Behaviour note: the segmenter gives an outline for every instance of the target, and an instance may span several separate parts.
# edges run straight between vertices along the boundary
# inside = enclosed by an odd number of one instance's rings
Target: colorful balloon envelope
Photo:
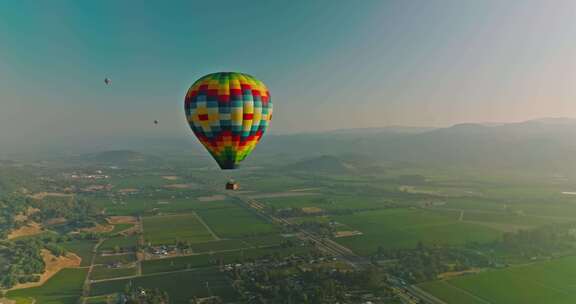
[[[189,89],[185,98],[185,111],[190,127],[199,140],[207,149],[222,169],[234,169],[238,167],[239,163],[248,156],[260,140],[268,127],[272,117],[272,103],[268,89],[261,81],[247,74],[232,72],[220,72],[207,75],[196,81]]]

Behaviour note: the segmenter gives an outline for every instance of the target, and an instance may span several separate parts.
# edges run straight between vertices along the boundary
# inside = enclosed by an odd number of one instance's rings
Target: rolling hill
[[[548,118],[515,123],[501,124],[460,124],[450,127],[418,132],[348,132],[271,136],[265,139],[264,144],[257,148],[254,155],[249,161],[257,162],[259,158],[264,158],[268,155],[289,154],[303,158],[310,158],[325,155],[341,156],[346,155],[362,155],[371,161],[384,162],[409,162],[436,165],[465,165],[471,167],[488,167],[511,168],[520,167],[571,170],[576,168],[576,119]]]
[[[160,158],[153,156],[148,155],[138,152],[127,150],[116,150],[112,151],[107,151],[101,152],[82,155],[79,157],[81,161],[100,164],[109,164],[122,165],[142,163],[156,162],[160,161]]]
[[[323,156],[306,159],[283,167],[280,169],[288,172],[301,171],[318,173],[323,174],[345,174],[354,172],[356,169],[352,164],[345,161],[337,157],[330,155],[323,155]]]

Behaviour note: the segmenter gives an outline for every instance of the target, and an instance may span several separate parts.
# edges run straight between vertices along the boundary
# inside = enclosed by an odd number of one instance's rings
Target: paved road
[[[298,235],[301,240],[313,242],[318,248],[346,262],[354,268],[359,270],[374,267],[370,260],[364,257],[358,255],[348,248],[339,244],[331,239],[322,237],[303,229],[298,229]],[[422,303],[427,304],[447,304],[422,290],[414,286],[405,286],[397,283],[393,288],[403,303],[410,304]],[[265,204],[258,201],[233,192],[227,192],[225,194],[236,199],[247,207],[253,210],[262,217],[275,224],[296,228],[294,224],[287,220],[270,214],[266,212]],[[396,279],[392,281],[400,282]]]
[[[98,254],[98,250],[99,246],[103,243],[103,240],[99,240],[99,241],[94,247],[92,253],[93,253],[88,272],[86,276],[85,281],[83,287],[83,294],[82,303],[86,303],[86,297],[89,296],[90,292],[90,280],[91,272],[92,272],[95,265],[95,261]]]

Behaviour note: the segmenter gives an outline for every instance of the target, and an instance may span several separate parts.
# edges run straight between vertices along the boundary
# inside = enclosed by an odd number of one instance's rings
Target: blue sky
[[[189,85],[200,76],[214,71],[242,71],[256,76],[269,86],[276,109],[271,131],[278,133],[395,125],[443,126],[466,121],[514,121],[547,116],[576,116],[576,21],[576,2],[567,0],[547,1],[461,1],[457,0],[409,1],[364,0],[360,1],[298,0],[290,1],[44,1],[7,0],[0,3],[0,140],[18,143],[20,139],[39,140],[113,135],[122,136],[178,136],[188,132],[183,113],[183,97]],[[103,78],[112,77],[113,86],[104,87]],[[161,128],[150,128],[154,119],[160,120]]]

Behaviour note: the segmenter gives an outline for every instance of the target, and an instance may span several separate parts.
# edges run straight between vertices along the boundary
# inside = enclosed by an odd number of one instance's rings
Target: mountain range
[[[321,169],[330,171],[335,161],[328,157],[337,157],[345,162],[337,165],[335,170],[342,171],[350,170],[352,163],[357,167],[366,167],[371,164],[377,165],[386,162],[407,162],[442,166],[453,165],[475,167],[517,168],[522,167],[568,171],[576,169],[576,119],[564,118],[545,118],[515,123],[464,123],[445,128],[400,127],[337,130],[327,132],[283,135],[266,135],[250,157],[244,161],[244,166],[259,166],[272,163],[283,165],[294,164],[293,169],[304,170],[307,166],[306,162],[312,159],[328,165]],[[168,155],[175,155],[204,162],[208,155],[195,139],[191,136],[168,138],[117,138],[105,145],[114,149],[91,149],[89,153],[76,151],[75,155],[81,155],[79,159],[93,163],[137,163],[151,160],[149,156],[158,156],[152,160],[157,160]],[[147,155],[137,154],[130,151],[138,151]],[[94,151],[108,151],[105,153],[94,153]]]
[[[576,168],[576,120],[565,118],[547,118],[516,123],[494,124],[482,124],[468,123],[455,125],[447,128],[424,129],[414,132],[406,132],[402,129],[385,130],[380,128],[378,132],[331,132],[312,134],[272,136],[266,139],[264,144],[257,148],[255,155],[278,154],[289,154],[302,157],[317,157],[323,155],[351,156],[362,157],[370,161],[400,161],[441,165],[467,165],[473,167],[481,166],[508,167],[519,167]]]

